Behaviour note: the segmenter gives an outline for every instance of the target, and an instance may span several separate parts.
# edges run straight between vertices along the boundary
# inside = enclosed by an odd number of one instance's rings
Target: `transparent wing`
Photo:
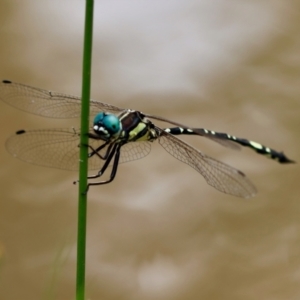
[[[34,164],[47,167],[77,171],[79,167],[79,137],[80,135],[79,130],[71,129],[52,129],[25,131],[20,131],[16,134],[10,137],[6,142],[6,147],[9,153],[23,161]],[[139,159],[150,153],[151,145],[149,142],[137,142],[124,145],[121,149],[120,163],[123,163]],[[89,169],[91,170],[100,169],[104,161],[95,155],[89,158]],[[100,140],[89,139],[90,145],[95,149],[104,143]]]
[[[80,116],[81,102],[81,98],[79,97],[69,95],[41,89],[5,80],[0,83],[0,99],[10,105],[27,112],[38,115],[51,118],[74,118]],[[101,111],[116,113],[124,110],[120,108],[109,104],[99,102],[94,100],[90,100],[90,107],[91,115],[93,116]]]
[[[181,140],[174,136],[165,132],[162,129],[156,128],[162,132],[159,141],[160,145],[171,155],[182,162],[187,164],[196,170],[204,177],[208,184],[212,186],[221,192],[244,198],[248,198],[253,196],[256,194],[256,190],[252,183],[250,182],[242,172],[228,165],[207,156]]]

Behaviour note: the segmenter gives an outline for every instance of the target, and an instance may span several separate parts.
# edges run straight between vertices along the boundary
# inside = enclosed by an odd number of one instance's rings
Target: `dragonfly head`
[[[113,114],[105,113],[106,112],[101,112],[95,116],[93,124],[93,129],[95,133],[106,140],[112,137],[116,136],[120,133],[122,129],[122,125],[118,117]]]

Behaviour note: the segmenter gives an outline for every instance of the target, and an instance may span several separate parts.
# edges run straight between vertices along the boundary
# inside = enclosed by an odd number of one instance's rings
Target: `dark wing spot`
[[[23,130],[20,130],[15,133],[18,135],[23,134],[27,131]]]
[[[241,176],[246,177],[246,175],[242,172],[238,170],[237,171]]]

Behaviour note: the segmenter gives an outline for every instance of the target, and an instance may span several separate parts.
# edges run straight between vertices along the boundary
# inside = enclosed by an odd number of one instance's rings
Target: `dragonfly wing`
[[[6,142],[6,148],[12,155],[24,161],[37,165],[48,167],[75,171],[79,169],[79,131],[72,128],[68,129],[46,129],[44,130],[20,131],[16,134],[10,137]],[[99,169],[104,162],[97,157],[93,157],[89,159],[89,169]],[[101,145],[102,141],[97,141],[99,142],[98,146]]]
[[[159,141],[160,145],[171,155],[182,162],[187,164],[196,170],[204,177],[208,184],[212,186],[221,192],[244,198],[250,198],[256,194],[256,190],[252,183],[247,178],[242,172],[230,166],[212,158],[202,153],[191,146],[172,135],[165,132],[161,129],[157,127],[161,134]]]
[[[81,98],[74,96],[41,89],[5,80],[0,83],[0,99],[10,105],[27,112],[38,115],[51,118],[74,118],[80,116],[81,104]],[[109,104],[91,100],[90,105],[91,115],[93,116],[102,111],[117,113],[124,110],[120,108]]]
[[[29,131],[21,130],[9,138],[6,142],[6,147],[9,153],[23,161],[33,164],[53,168],[75,171],[79,169],[79,157],[80,131],[73,128],[68,129],[56,129],[34,130]],[[149,142],[126,143],[121,149],[120,163],[123,163],[142,158],[150,153],[151,145]],[[95,155],[88,159],[90,170],[99,170],[103,164],[104,161]],[[103,144],[103,140],[89,139],[89,144],[95,149],[96,149]]]
[[[144,142],[133,142],[125,144],[121,149],[121,153],[119,163],[123,163],[131,161],[140,159],[146,156],[150,153],[151,149],[151,143],[146,141],[142,141]]]

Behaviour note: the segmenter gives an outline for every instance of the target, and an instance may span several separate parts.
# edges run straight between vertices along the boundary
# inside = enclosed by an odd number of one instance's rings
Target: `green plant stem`
[[[90,89],[91,73],[92,47],[93,23],[93,12],[94,0],[86,0],[85,17],[84,42],[83,59],[82,91],[81,121],[80,150],[79,184],[78,211],[78,225],[77,248],[77,270],[76,293],[76,300],[85,300],[85,281],[86,237],[86,226],[87,204],[87,187],[88,165],[88,147],[85,146],[88,144],[89,118]]]

